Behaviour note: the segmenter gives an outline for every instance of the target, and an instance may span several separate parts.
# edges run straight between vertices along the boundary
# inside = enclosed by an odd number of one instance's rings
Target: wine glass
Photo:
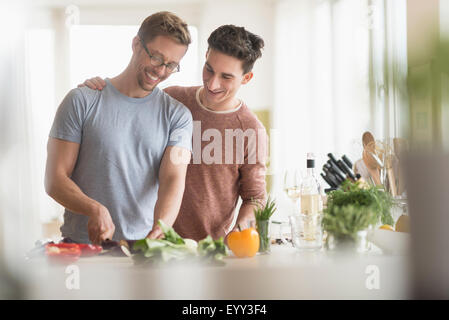
[[[283,187],[285,194],[286,192],[287,197],[289,197],[292,202],[293,206],[294,214],[296,214],[299,208],[298,207],[298,200],[300,196],[301,177],[301,173],[299,169],[287,169],[284,174],[284,182]]]

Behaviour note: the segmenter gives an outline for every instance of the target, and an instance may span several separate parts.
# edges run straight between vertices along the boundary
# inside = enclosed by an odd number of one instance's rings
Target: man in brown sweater
[[[186,184],[181,209],[173,227],[182,237],[200,240],[210,235],[215,239],[226,236],[230,230],[239,196],[243,199],[233,231],[239,225],[246,226],[248,220],[254,219],[255,202],[263,204],[266,198],[265,172],[266,168],[265,163],[267,152],[267,137],[265,129],[258,119],[248,108],[245,103],[236,97],[239,88],[249,82],[253,76],[252,69],[255,62],[260,57],[264,42],[260,37],[240,27],[225,25],[216,29],[209,37],[205,64],[203,68],[203,86],[191,87],[171,87],[164,89],[168,94],[185,105],[191,111],[194,122],[193,145],[193,157],[187,169]],[[99,77],[85,81],[86,86],[100,89],[105,85]]]

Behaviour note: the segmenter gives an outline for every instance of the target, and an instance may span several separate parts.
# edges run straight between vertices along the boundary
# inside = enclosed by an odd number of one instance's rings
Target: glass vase
[[[271,252],[271,248],[270,225],[269,220],[257,220],[256,223],[256,227],[259,234],[259,239],[260,243],[259,248],[259,253],[264,254]]]
[[[329,234],[326,240],[325,246],[327,250],[335,250],[343,252],[365,253],[370,250],[368,239],[367,241],[368,230],[363,230],[357,232],[354,237]]]

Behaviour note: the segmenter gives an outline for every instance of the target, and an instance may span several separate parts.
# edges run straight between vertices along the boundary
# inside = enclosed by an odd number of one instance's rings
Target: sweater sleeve
[[[264,201],[266,198],[266,184],[265,180],[266,172],[266,163],[268,155],[268,137],[265,129],[262,124],[259,123],[256,130],[257,143],[248,143],[245,149],[245,157],[244,162],[239,168],[240,177],[239,194],[242,198],[243,204],[248,203],[254,200]]]

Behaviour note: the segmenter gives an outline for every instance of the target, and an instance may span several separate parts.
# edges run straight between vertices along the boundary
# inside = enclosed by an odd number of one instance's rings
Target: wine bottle
[[[322,212],[321,187],[319,182],[315,174],[315,161],[313,153],[307,153],[307,174],[303,181],[301,185],[301,213],[308,215],[318,214]]]
[[[320,227],[317,223],[318,219],[317,219],[321,214],[323,210],[323,205],[321,193],[321,187],[315,174],[315,161],[313,153],[307,153],[307,174],[301,185],[301,216],[304,221],[303,230],[304,240],[309,241],[316,241],[319,233]]]

